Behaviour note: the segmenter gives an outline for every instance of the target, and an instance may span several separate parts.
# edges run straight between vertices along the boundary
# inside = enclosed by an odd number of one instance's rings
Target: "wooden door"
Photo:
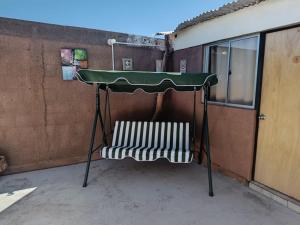
[[[265,115],[265,119],[261,118],[259,125],[255,175],[255,180],[267,186],[294,198],[300,200],[300,28],[286,30],[267,34],[266,41],[262,91],[261,108],[260,113]]]

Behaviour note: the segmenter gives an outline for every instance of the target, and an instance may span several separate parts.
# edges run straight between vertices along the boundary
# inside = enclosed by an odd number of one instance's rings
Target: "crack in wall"
[[[44,126],[46,138],[46,142],[47,150],[49,153],[50,151],[49,134],[47,129],[48,123],[48,113],[47,115],[48,108],[46,99],[45,86],[45,81],[46,73],[45,68],[44,51],[44,45],[42,41],[41,46],[41,51],[42,69],[42,77],[41,82],[42,94],[44,110],[43,114]]]

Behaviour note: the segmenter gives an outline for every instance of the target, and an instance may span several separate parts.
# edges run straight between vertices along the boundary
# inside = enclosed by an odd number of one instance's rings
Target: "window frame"
[[[246,36],[233,38],[214,42],[204,45],[203,69],[203,73],[207,73],[209,68],[210,48],[218,44],[228,44],[228,52],[229,56],[228,57],[227,68],[226,91],[226,97],[225,102],[221,102],[213,101],[209,100],[208,103],[210,104],[217,105],[234,107],[239,108],[251,109],[255,109],[256,103],[256,98],[258,75],[259,60],[261,35],[259,33],[255,34]],[[229,86],[229,73],[231,61],[231,50],[232,42],[244,40],[256,37],[254,38],[257,38],[257,44],[256,63],[255,74],[253,88],[254,86],[253,95],[253,100],[252,105],[247,105],[231,103],[228,102]]]

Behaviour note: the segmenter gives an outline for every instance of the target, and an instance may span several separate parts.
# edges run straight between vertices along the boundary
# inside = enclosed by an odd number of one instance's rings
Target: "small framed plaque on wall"
[[[123,58],[122,60],[123,66],[123,70],[126,71],[132,71],[133,69],[133,60],[130,58]]]
[[[186,59],[182,59],[181,61],[180,59],[180,72],[182,73],[186,73],[187,71],[187,60]]]

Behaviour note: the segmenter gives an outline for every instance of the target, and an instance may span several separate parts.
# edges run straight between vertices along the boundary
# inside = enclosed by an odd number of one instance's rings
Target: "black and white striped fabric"
[[[127,157],[131,157],[138,161],[154,161],[160,158],[165,158],[174,163],[190,163],[193,158],[193,154],[190,150],[189,123],[163,122],[140,122],[116,121],[113,137],[112,146],[102,148],[100,152],[102,158],[111,159],[123,159]]]

